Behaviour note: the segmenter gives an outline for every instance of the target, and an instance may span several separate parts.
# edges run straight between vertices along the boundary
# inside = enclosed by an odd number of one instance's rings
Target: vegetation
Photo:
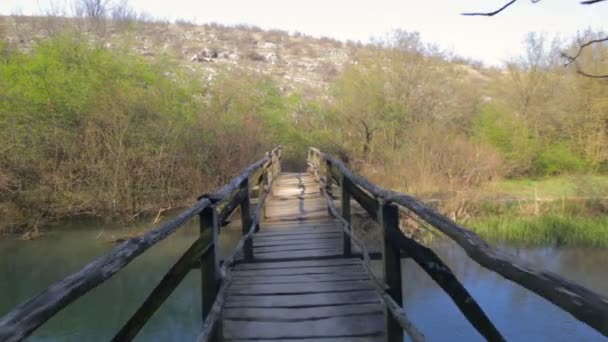
[[[4,218],[0,231],[22,230],[55,219],[79,215],[116,216],[129,220],[143,213],[181,205],[227,180],[237,170],[277,143],[285,145],[288,168],[302,168],[307,146],[314,145],[346,159],[354,169],[378,183],[425,198],[441,199],[443,210],[457,219],[478,217],[473,226],[502,232],[512,225],[498,218],[485,218],[473,203],[491,192],[517,199],[533,197],[605,197],[608,170],[608,82],[579,76],[575,69],[564,68],[559,56],[563,50],[577,50],[576,41],[548,41],[542,35],[532,34],[526,39],[527,54],[500,70],[461,60],[424,43],[417,33],[398,31],[369,45],[343,44],[325,38],[317,46],[347,50],[349,61],[337,68],[334,61],[309,67],[321,73],[329,89],[291,88],[284,86],[286,71],[268,62],[248,60],[258,51],[252,35],[262,35],[272,46],[287,45],[295,55],[307,48],[301,36],[278,31],[264,32],[254,27],[231,28],[209,25],[217,36],[233,37],[243,47],[237,64],[208,63],[214,68],[212,76],[201,77],[197,68],[182,64],[175,54],[179,46],[143,54],[132,47],[138,36],[128,33],[135,25],[146,25],[123,3],[109,8],[107,2],[83,2],[75,25],[90,27],[80,34],[65,24],[25,48],[0,34],[0,216]],[[560,215],[516,219],[522,228],[544,237],[567,229],[579,216]],[[598,75],[607,71],[608,46],[596,43],[583,50],[577,60]],[[605,218],[597,216],[582,224],[597,236]],[[109,23],[125,23],[123,36],[108,38]],[[587,241],[587,235],[574,231],[565,241]],[[586,40],[602,34],[585,32]],[[535,227],[546,221],[546,231]],[[317,50],[305,55],[320,55]]]
[[[33,226],[43,219],[80,215],[115,215],[127,218],[137,215],[143,211],[175,206],[226,180],[233,173],[265,151],[274,142],[273,125],[282,132],[280,114],[285,112],[285,103],[271,84],[260,78],[240,77],[237,85],[230,76],[220,77],[213,86],[199,84],[161,58],[153,64],[123,50],[111,50],[89,45],[79,35],[65,34],[40,42],[29,54],[6,48],[0,59],[0,92],[4,100],[0,103],[0,144],[3,148],[0,160],[0,210],[6,227]]]
[[[555,246],[568,245],[608,248],[608,216],[584,216],[550,214],[540,216],[523,216],[519,215],[499,216],[486,216],[474,219],[469,226],[476,232],[486,239],[518,244],[537,245],[551,245]]]

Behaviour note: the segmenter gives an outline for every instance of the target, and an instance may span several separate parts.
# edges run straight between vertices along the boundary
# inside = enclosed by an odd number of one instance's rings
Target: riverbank
[[[545,214],[538,216],[525,216],[510,214],[502,216],[489,216],[474,218],[465,224],[485,240],[505,242],[518,245],[537,246],[569,246],[603,248],[608,248],[608,215],[594,216],[584,216],[568,214]]]

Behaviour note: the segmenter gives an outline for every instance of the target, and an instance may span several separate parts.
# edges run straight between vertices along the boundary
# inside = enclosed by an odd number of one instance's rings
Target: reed
[[[586,216],[567,214],[556,214],[551,213],[538,216],[524,216],[511,214],[498,216],[484,216],[475,218],[468,222],[468,226],[485,239],[497,241],[529,245],[578,246],[604,248],[608,248],[608,216],[604,215],[592,216]]]

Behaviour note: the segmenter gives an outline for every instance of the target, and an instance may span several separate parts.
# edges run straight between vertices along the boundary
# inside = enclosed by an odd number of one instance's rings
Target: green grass
[[[490,193],[499,196],[505,196],[521,198],[534,198],[536,189],[537,196],[541,198],[555,198],[584,196],[593,197],[604,197],[608,196],[608,176],[604,175],[569,175],[535,179],[515,179],[495,181],[487,184],[481,189],[483,193]]]
[[[527,245],[547,245],[560,246],[564,245],[573,246],[608,248],[608,216],[586,216],[551,214],[536,216],[520,216],[509,214],[510,215],[479,217],[470,221],[467,225],[485,239]]]

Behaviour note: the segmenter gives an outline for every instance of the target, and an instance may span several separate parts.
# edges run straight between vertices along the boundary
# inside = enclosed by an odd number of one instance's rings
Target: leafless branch
[[[584,49],[594,44],[598,44],[604,42],[608,42],[608,37],[603,37],[605,38],[601,38],[590,40],[580,45],[578,50],[576,54],[572,56],[564,52],[560,55],[568,61],[563,65],[566,67],[574,63],[576,68],[577,73],[584,76],[592,78],[603,79],[608,79],[608,75],[601,75],[591,74],[586,72],[581,69],[579,64],[578,64],[577,60],[581,55]],[[595,2],[604,1],[606,0],[594,0]]]
[[[565,53],[562,53],[562,57],[567,59],[569,61],[564,65],[567,66],[573,63],[582,53],[585,48],[591,45],[603,42],[607,42],[608,41],[608,37],[603,37],[605,38],[602,38],[590,40],[580,45],[579,49],[575,55],[571,56]],[[601,1],[605,1],[603,0],[598,0]]]
[[[600,2],[607,1],[605,0],[590,0],[586,1],[581,1],[581,4],[588,5],[594,4]]]
[[[501,12],[510,6],[514,4],[517,0],[512,0],[500,8],[492,12],[479,12],[465,13],[461,13],[461,15],[468,16],[493,16]],[[532,3],[537,3],[541,1],[542,0],[531,0]],[[606,1],[604,0],[599,0],[600,1]],[[597,0],[595,0],[595,1],[599,1]]]
[[[608,74],[602,75],[590,74],[584,71],[580,68],[578,64],[577,63],[576,68],[577,73],[586,77],[600,79],[608,79]]]
[[[501,12],[510,6],[514,4],[517,0],[512,0],[510,1],[500,8],[492,12],[479,12],[465,13],[461,13],[461,15],[468,16],[493,16]]]

